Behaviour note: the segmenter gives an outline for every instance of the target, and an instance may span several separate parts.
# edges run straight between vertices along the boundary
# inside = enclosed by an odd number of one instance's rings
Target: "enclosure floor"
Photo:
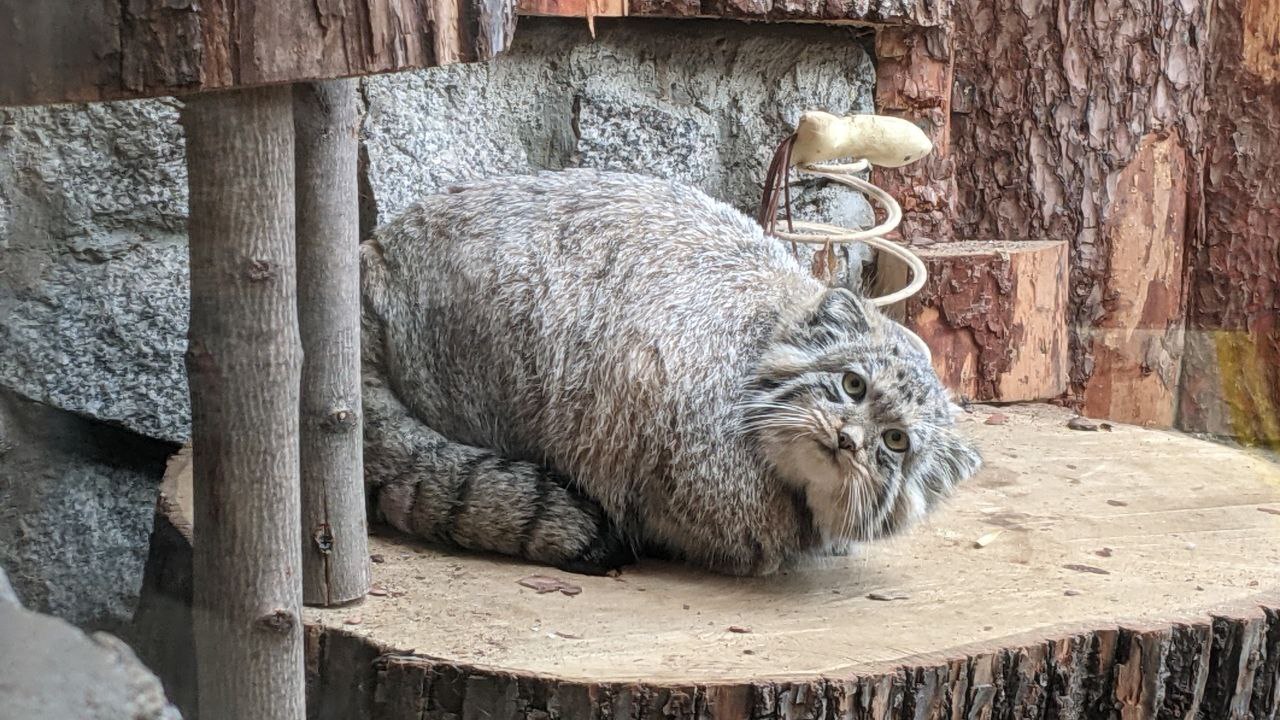
[[[654,561],[628,568],[617,578],[581,577],[504,559],[445,552],[399,538],[373,537],[375,595],[356,605],[330,610],[308,609],[308,620],[369,638],[383,646],[450,661],[582,680],[735,681],[866,672],[943,658],[995,644],[1007,645],[1120,624],[1141,627],[1243,607],[1280,597],[1280,467],[1244,452],[1172,433],[1116,425],[1111,433],[1067,430],[1068,413],[1045,405],[1013,408],[978,407],[962,421],[981,444],[988,467],[926,524],[898,540],[870,545],[854,555],[764,579],[731,579]],[[552,576],[581,587],[581,594],[538,593],[517,583],[533,573]],[[1008,417],[1002,425],[984,424],[994,411]],[[995,531],[1001,533],[980,549],[974,541]]]

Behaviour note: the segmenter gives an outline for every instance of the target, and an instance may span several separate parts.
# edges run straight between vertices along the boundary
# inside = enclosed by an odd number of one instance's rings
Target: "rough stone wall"
[[[583,23],[531,18],[522,20],[511,51],[486,64],[452,66],[424,72],[374,77],[364,81],[368,113],[364,128],[367,176],[379,222],[397,213],[421,195],[458,179],[577,166],[644,173],[683,180],[752,213],[771,154],[804,110],[820,109],[839,114],[873,111],[874,68],[862,44],[867,35],[850,28],[783,25],[749,25],[720,21],[596,20],[597,36],[593,41]],[[802,213],[857,222],[867,219],[865,203],[847,192],[813,192]]]
[[[19,397],[13,392],[0,388],[0,565],[8,568],[14,589],[25,604],[86,627],[116,631],[130,616],[137,596],[151,527],[157,484],[167,457],[177,447]]]
[[[136,599],[155,494],[165,455],[189,435],[189,409],[183,364],[188,309],[185,162],[175,100],[0,110],[0,557],[25,603],[82,624],[110,628],[127,619]],[[858,31],[848,28],[740,24],[714,21],[599,20],[594,42],[581,21],[525,19],[510,52],[491,62],[366,79],[361,181],[367,228],[444,184],[462,178],[578,166],[605,167],[684,179],[748,211],[754,206],[771,152],[803,109],[818,108],[838,113],[871,111],[874,71]],[[855,223],[867,219],[867,204],[843,192],[814,187],[801,194],[801,214]]]
[[[187,310],[185,223],[187,209],[183,140],[174,102],[149,101],[78,106],[0,110],[0,208],[0,270],[0,384],[40,402],[123,425],[148,436],[181,440],[189,420],[182,360]]]

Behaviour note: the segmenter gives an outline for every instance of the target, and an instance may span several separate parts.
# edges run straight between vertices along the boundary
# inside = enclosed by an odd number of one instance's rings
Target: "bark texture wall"
[[[874,168],[873,180],[900,201],[904,218],[899,228],[900,235],[913,245],[924,246],[952,239],[952,219],[956,210],[954,160],[951,156],[950,120],[953,79],[952,39],[944,28],[885,28],[876,34],[877,83],[876,111],[910,119],[924,130],[934,144],[934,151],[919,162],[897,169]]]
[[[1146,3],[1110,0],[1086,3],[1063,0],[958,0],[953,11],[955,58],[951,132],[958,205],[954,223],[955,236],[968,239],[1069,240],[1072,249],[1069,284],[1070,382],[1075,397],[1111,367],[1177,367],[1181,360],[1180,332],[1185,316],[1176,297],[1182,270],[1175,251],[1160,269],[1162,287],[1152,290],[1116,280],[1116,259],[1139,257],[1151,242],[1178,249],[1185,243],[1185,225],[1167,222],[1165,237],[1155,238],[1127,231],[1118,209],[1122,196],[1141,207],[1125,211],[1124,218],[1176,205],[1178,195],[1196,196],[1202,130],[1197,120],[1202,101],[1204,10],[1199,4],[1165,0]],[[1126,313],[1123,300],[1142,289],[1152,305],[1139,314],[1149,331],[1141,342],[1120,344],[1100,367],[1098,329],[1116,313]],[[1143,416],[1171,417],[1177,387],[1160,385],[1143,408],[1105,408],[1115,419],[1140,421]],[[1158,142],[1167,156],[1187,159],[1158,167],[1138,160],[1142,149]],[[1166,171],[1168,180],[1156,184],[1147,175]]]
[[[1280,145],[1277,141],[1280,111],[1280,3],[1275,0],[1218,0],[1214,4],[1206,78],[1207,110],[1204,123],[1205,164],[1201,227],[1190,248],[1188,335],[1180,407],[1180,423],[1185,429],[1231,435],[1249,442],[1280,446],[1280,184]]]

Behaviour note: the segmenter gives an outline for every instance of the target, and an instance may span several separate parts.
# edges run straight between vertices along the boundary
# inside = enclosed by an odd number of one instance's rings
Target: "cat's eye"
[[[881,435],[884,443],[887,448],[895,452],[904,453],[909,449],[910,445],[909,436],[901,430],[897,429],[891,429],[886,431]]]
[[[856,401],[860,401],[865,396],[867,388],[865,380],[858,374],[851,372],[847,372],[843,374],[842,383],[842,388],[846,395]]]

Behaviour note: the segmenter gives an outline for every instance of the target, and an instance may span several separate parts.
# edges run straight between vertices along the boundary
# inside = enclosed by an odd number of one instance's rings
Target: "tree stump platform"
[[[1069,430],[1070,413],[1052,406],[976,407],[962,420],[981,444],[988,466],[940,513],[908,536],[768,579],[735,579],[648,560],[615,577],[582,577],[496,557],[458,554],[390,535],[371,538],[374,589],[364,601],[343,608],[306,608],[306,648],[311,715],[324,718],[673,718],[678,717],[751,718],[1113,717],[1275,718],[1280,690],[1280,467],[1258,455],[1174,433],[1117,425],[1092,431]],[[536,574],[567,584],[563,590],[537,591]]]

